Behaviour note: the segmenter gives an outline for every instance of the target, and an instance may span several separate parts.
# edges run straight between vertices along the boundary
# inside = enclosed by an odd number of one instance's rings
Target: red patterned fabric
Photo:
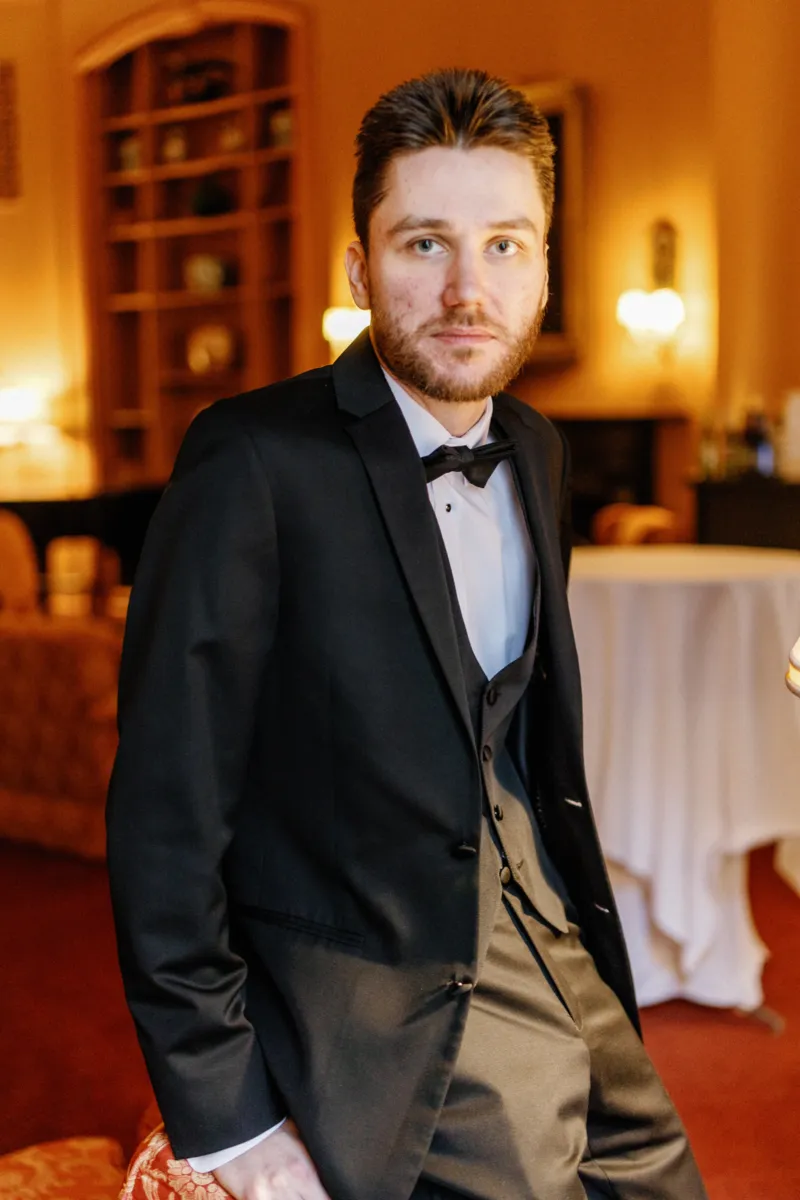
[[[116,1200],[124,1177],[124,1160],[121,1146],[110,1138],[75,1137],[28,1147],[0,1157],[0,1200]]]
[[[217,1183],[212,1175],[194,1171],[186,1160],[176,1159],[162,1125],[147,1136],[135,1154],[129,1167],[127,1178],[119,1196],[120,1200],[230,1200],[230,1194]]]

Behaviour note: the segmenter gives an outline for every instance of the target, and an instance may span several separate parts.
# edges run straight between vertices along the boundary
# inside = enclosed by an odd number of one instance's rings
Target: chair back
[[[614,503],[597,510],[592,521],[592,541],[599,545],[632,545],[650,543],[670,543],[678,540],[678,520],[673,512],[661,506]]]
[[[27,527],[20,517],[9,510],[0,508],[0,610],[20,613],[36,611],[39,607],[39,572],[35,546]]]

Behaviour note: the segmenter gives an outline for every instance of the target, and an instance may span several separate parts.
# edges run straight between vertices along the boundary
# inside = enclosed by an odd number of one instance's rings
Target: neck
[[[429,412],[447,431],[451,436],[460,437],[465,435],[480,419],[486,409],[488,397],[473,401],[454,402],[435,399],[396,376],[385,363],[381,360],[385,370],[391,375],[414,401]]]

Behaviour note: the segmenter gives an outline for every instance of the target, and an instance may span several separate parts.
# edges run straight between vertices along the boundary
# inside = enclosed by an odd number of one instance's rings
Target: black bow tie
[[[469,482],[478,487],[484,487],[498,464],[512,455],[517,447],[513,440],[499,440],[474,449],[464,446],[443,445],[437,450],[421,459],[428,483],[447,473],[454,471],[461,471]]]

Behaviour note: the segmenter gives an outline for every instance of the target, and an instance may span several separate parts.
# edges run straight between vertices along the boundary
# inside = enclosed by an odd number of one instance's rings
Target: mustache
[[[453,310],[445,317],[437,318],[422,325],[418,332],[433,335],[446,332],[454,328],[464,329],[469,328],[479,328],[499,337],[503,337],[503,328],[479,312],[472,310],[463,311]]]

